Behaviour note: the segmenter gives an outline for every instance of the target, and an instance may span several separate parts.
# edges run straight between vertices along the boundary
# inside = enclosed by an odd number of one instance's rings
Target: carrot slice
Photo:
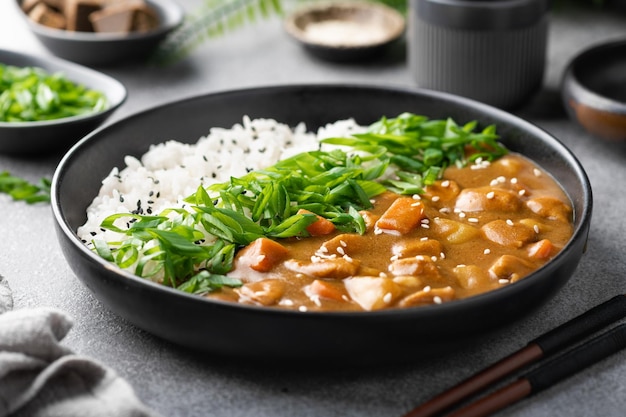
[[[273,267],[286,258],[289,252],[288,249],[279,243],[267,238],[262,237],[257,239],[240,251],[239,256],[239,261],[243,264],[258,272],[269,272]]]
[[[410,197],[402,197],[395,200],[387,210],[381,216],[376,223],[376,228],[385,231],[394,231],[400,234],[407,233],[417,226],[425,216],[423,203]]]
[[[533,244],[528,246],[528,253],[529,257],[537,259],[547,259],[551,257],[555,251],[555,247],[549,239],[543,239]]]
[[[346,301],[347,293],[336,286],[326,281],[319,280],[315,280],[308,286],[308,290],[307,292],[311,295],[316,295],[321,298],[325,298],[334,300],[339,301]]]
[[[306,228],[307,232],[312,236],[318,236],[327,235],[335,231],[335,225],[330,221],[312,212],[305,209],[300,209],[296,214],[314,214],[317,216],[318,220],[313,223]]]

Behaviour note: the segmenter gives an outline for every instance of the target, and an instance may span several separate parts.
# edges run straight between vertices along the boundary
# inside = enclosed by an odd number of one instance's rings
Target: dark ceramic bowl
[[[570,277],[583,254],[590,224],[592,197],[588,179],[577,159],[556,139],[544,131],[510,114],[467,99],[427,90],[341,85],[296,85],[232,91],[197,97],[144,111],[92,133],[67,153],[53,176],[52,205],[59,241],[64,255],[77,276],[105,306],[137,326],[172,342],[195,349],[231,357],[280,360],[346,360],[357,364],[411,358],[456,347],[514,321],[547,301]],[[527,155],[548,170],[564,187],[575,208],[575,229],[572,239],[556,257],[541,269],[515,284],[472,298],[426,307],[370,312],[298,312],[221,302],[183,293],[119,270],[94,254],[80,241],[75,232],[86,220],[86,208],[97,194],[102,180],[114,166],[122,167],[125,155],[141,156],[153,144],[172,139],[193,144],[213,126],[230,127],[244,116],[270,118],[292,125],[304,120],[311,131],[332,121],[353,117],[359,123],[372,123],[384,115],[391,117],[407,111],[438,118],[452,117],[460,123],[476,120],[482,125],[496,124],[505,144],[511,149]]]
[[[69,80],[75,83],[82,84],[89,88],[103,92],[108,100],[109,106],[106,110],[91,114],[46,121],[22,122],[0,122],[0,152],[8,154],[40,154],[55,151],[60,152],[68,149],[81,138],[104,122],[125,100],[127,96],[127,92],[124,86],[116,80],[106,75],[80,65],[54,58],[43,58],[0,49],[0,62],[6,64],[20,67],[31,66],[39,67],[50,73],[62,72]]]
[[[562,83],[562,98],[567,111],[570,117],[593,135],[611,141],[626,141],[626,40],[619,40],[593,46],[577,55],[571,62],[565,70]]]
[[[129,62],[146,60],[165,37],[182,23],[184,16],[184,10],[173,0],[145,0],[148,4],[152,6],[159,16],[160,24],[156,30],[140,33],[118,34],[108,34],[84,32],[76,32],[50,28],[32,21],[18,6],[24,0],[16,0],[17,11],[25,20],[31,30],[41,43],[56,56],[88,66],[106,66]]]
[[[288,16],[285,20],[285,30],[312,54],[320,58],[331,61],[360,61],[377,57],[404,33],[405,27],[405,19],[398,11],[382,4],[358,1],[339,1],[318,3],[300,8]]]

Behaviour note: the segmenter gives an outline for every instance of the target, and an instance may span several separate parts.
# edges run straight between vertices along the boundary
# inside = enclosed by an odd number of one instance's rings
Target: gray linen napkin
[[[7,281],[0,274],[0,417],[10,416],[15,417],[159,417],[137,398],[131,386],[111,369],[92,359],[74,354],[60,343],[72,326],[72,319],[60,310],[46,308],[38,308],[13,310],[13,301]]]

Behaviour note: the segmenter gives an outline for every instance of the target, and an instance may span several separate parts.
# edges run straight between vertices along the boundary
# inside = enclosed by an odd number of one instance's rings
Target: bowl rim
[[[160,14],[167,19],[155,29],[145,32],[131,32],[126,34],[120,33],[101,33],[70,31],[52,28],[42,25],[30,19],[21,9],[20,5],[23,0],[15,0],[14,4],[19,13],[33,32],[37,35],[59,40],[73,42],[105,42],[118,41],[122,42],[160,37],[182,25],[185,15],[184,10],[180,4],[174,0],[144,0],[157,8]]]
[[[578,53],[574,57],[567,66],[564,72],[561,90],[566,94],[568,89],[571,95],[577,98],[578,101],[586,105],[600,110],[609,111],[613,113],[626,114],[626,101],[618,101],[602,95],[591,89],[578,77],[577,72],[578,67],[596,54],[615,49],[621,50],[622,55],[626,54],[626,39],[621,38],[608,41],[603,41],[589,46]]]
[[[108,107],[97,112],[93,112],[80,115],[48,120],[34,121],[22,121],[10,122],[0,121],[0,129],[7,129],[42,128],[68,124],[74,122],[80,122],[98,118],[105,114],[111,113],[122,105],[128,99],[128,91],[124,84],[115,78],[91,68],[56,57],[45,57],[33,55],[5,49],[0,49],[0,56],[8,56],[33,63],[25,65],[41,68],[49,73],[54,73],[58,72],[63,73],[71,82],[77,83],[72,78],[71,74],[81,74],[107,85],[107,90],[114,90],[112,95],[106,91],[102,91],[106,96],[109,103]],[[99,86],[89,85],[85,83],[80,83],[91,89],[100,90]],[[9,62],[2,62],[3,64],[15,66],[25,66],[16,64]]]
[[[150,113],[172,106],[182,105],[201,100],[208,96],[215,97],[242,94],[255,94],[282,91],[297,91],[315,89],[356,89],[360,90],[394,92],[439,100],[494,116],[509,125],[522,128],[533,136],[538,136],[568,161],[568,165],[574,171],[583,191],[581,212],[576,214],[575,226],[569,241],[551,261],[529,275],[513,284],[466,298],[438,305],[431,305],[409,308],[386,309],[373,311],[301,311],[242,304],[201,297],[168,287],[137,276],[119,268],[95,254],[83,243],[69,224],[60,203],[60,188],[67,165],[80,156],[81,151],[113,125],[99,127],[74,144],[66,153],[57,166],[52,178],[51,193],[51,204],[54,220],[65,238],[79,251],[80,255],[104,270],[114,271],[116,280],[123,280],[124,285],[147,289],[183,299],[187,302],[217,305],[230,310],[247,311],[267,316],[296,317],[330,317],[354,320],[384,319],[399,316],[409,318],[426,317],[442,313],[447,314],[496,302],[498,298],[511,297],[522,289],[534,286],[536,281],[544,279],[540,271],[555,269],[573,246],[582,238],[586,243],[591,220],[593,201],[590,181],[580,161],[564,143],[542,128],[522,118],[495,107],[467,98],[443,92],[414,87],[391,85],[348,83],[310,83],[306,84],[270,85],[247,88],[231,89],[193,96],[154,106],[131,114],[115,123],[129,123]]]
[[[399,11],[383,3],[376,3],[360,0],[351,0],[329,1],[328,0],[305,5],[298,7],[285,18],[283,25],[287,33],[297,40],[307,45],[319,48],[323,48],[335,50],[358,50],[378,47],[389,43],[401,37],[406,29],[406,19]],[[386,31],[386,36],[382,39],[376,42],[354,45],[346,44],[336,45],[317,42],[310,40],[304,33],[303,29],[296,23],[298,19],[310,14],[324,12],[332,9],[338,9],[368,11],[377,11],[393,21],[393,30]]]

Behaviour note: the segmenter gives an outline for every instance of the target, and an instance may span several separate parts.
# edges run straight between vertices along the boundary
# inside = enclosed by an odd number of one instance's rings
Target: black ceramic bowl
[[[135,32],[127,34],[108,34],[84,32],[76,32],[50,28],[35,22],[23,13],[19,6],[23,0],[15,0],[17,7],[17,11],[25,20],[31,30],[40,42],[50,51],[57,56],[71,61],[90,66],[106,66],[143,60],[147,59],[166,36],[181,24],[184,18],[184,10],[173,0],[145,0],[158,14],[160,21],[158,28],[147,32]]]
[[[596,45],[584,50],[573,59],[564,72],[562,84],[562,99],[570,117],[593,135],[611,141],[626,141],[626,40],[622,39]]]
[[[405,29],[405,19],[398,11],[383,4],[363,1],[346,0],[342,1],[316,3],[299,8],[288,16],[285,20],[285,31],[312,54],[325,60],[340,62],[361,61],[374,58],[380,55],[394,42],[401,37]]]
[[[31,66],[39,67],[50,73],[61,72],[74,83],[82,84],[89,88],[103,92],[108,99],[109,107],[104,111],[80,116],[70,117],[47,121],[21,122],[0,122],[0,153],[13,154],[41,154],[53,151],[64,151],[102,123],[124,102],[127,96],[127,90],[120,82],[104,74],[76,64],[59,59],[38,57],[0,49],[0,63],[22,67]]]
[[[364,86],[316,85],[295,85],[232,91],[193,98],[148,110],[98,130],[84,139],[66,154],[54,175],[52,189],[52,204],[60,245],[75,274],[108,308],[137,326],[168,340],[195,349],[242,358],[293,360],[304,359],[342,359],[359,364],[411,357],[457,347],[462,343],[512,322],[547,301],[571,276],[584,250],[591,218],[592,200],[589,182],[577,159],[556,139],[537,127],[500,110],[463,98],[426,90]],[[472,298],[432,306],[385,311],[352,313],[287,311],[221,302],[179,292],[119,270],[94,254],[80,240],[74,231],[86,221],[86,209],[99,190],[101,181],[114,166],[122,167],[124,155],[142,156],[150,145],[170,139],[194,143],[213,126],[230,127],[244,116],[271,118],[293,125],[303,120],[312,131],[329,122],[352,117],[359,123],[370,123],[385,115],[394,116],[407,111],[438,118],[452,117],[460,123],[476,120],[482,125],[496,123],[505,144],[511,149],[527,155],[548,170],[564,187],[575,208],[575,230],[572,239],[554,259],[541,269],[515,284]]]

